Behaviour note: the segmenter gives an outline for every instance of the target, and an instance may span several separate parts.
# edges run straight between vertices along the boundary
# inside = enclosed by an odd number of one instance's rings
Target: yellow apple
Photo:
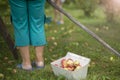
[[[68,66],[73,67],[74,65],[74,63],[72,59],[67,59],[67,63],[66,61],[67,65]]]
[[[68,68],[64,68],[62,69],[68,70]]]
[[[77,60],[74,61],[74,66],[76,66],[80,65],[80,62]]]
[[[80,64],[79,66],[76,66],[75,70],[77,70],[81,68]]]

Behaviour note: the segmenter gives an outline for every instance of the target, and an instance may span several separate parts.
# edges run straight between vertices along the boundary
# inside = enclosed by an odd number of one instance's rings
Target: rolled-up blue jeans
[[[44,27],[44,12],[45,0],[9,0],[10,7],[11,11],[12,21],[14,28],[15,44],[15,46],[30,46],[28,45],[37,46],[42,46],[46,44],[46,39]]]

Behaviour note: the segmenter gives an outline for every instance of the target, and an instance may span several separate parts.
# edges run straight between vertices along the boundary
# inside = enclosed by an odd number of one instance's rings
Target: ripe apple
[[[74,63],[72,59],[67,59],[67,62],[66,62],[69,67],[73,67],[74,65]]]
[[[62,59],[61,62],[62,68],[68,67],[67,66],[67,60],[66,59]]]
[[[74,61],[74,66],[79,66],[80,64],[81,63],[77,60]]]
[[[67,67],[68,70],[73,71],[74,71],[74,67]]]
[[[64,68],[62,69],[68,70],[68,68]]]
[[[76,66],[77,67],[73,70],[77,70],[81,68],[81,66],[80,65]]]
[[[77,70],[81,68],[80,62],[77,60],[73,61],[73,59],[69,58],[67,59],[62,59],[61,62],[61,67],[65,70],[67,70],[72,71]],[[57,66],[57,65],[56,64],[56,66]]]

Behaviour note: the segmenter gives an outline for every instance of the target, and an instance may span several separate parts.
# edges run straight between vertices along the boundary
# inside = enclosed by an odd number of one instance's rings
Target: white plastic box
[[[65,57],[63,57],[55,61],[51,62],[51,66],[53,71],[56,76],[62,76],[66,77],[67,80],[78,80],[85,79],[87,76],[88,68],[89,62],[90,64],[90,59],[76,54],[69,52],[68,52]],[[70,58],[74,60],[78,60],[79,61],[81,66],[83,66],[79,69],[74,71],[69,71],[64,69],[60,67],[61,65],[61,60],[63,59],[67,59]],[[58,66],[55,65],[58,64]]]

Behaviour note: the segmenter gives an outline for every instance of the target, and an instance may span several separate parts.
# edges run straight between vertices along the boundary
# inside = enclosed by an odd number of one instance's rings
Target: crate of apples
[[[63,57],[56,60],[52,62],[51,61],[51,66],[53,71],[56,76],[62,76],[60,75],[64,76],[67,80],[78,80],[85,79],[87,75],[88,66],[90,61],[90,59],[83,56],[79,55],[69,52],[66,54],[67,55]]]
[[[80,62],[77,60],[74,61],[73,59],[69,58],[67,59],[62,59],[61,62],[61,67],[66,70],[72,71],[77,70],[81,68]]]

